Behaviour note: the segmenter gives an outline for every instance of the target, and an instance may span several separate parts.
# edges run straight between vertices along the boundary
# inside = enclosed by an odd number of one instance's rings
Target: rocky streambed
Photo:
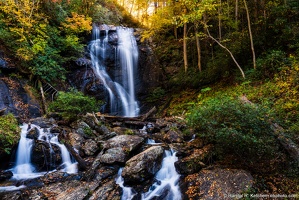
[[[213,144],[204,144],[204,141],[182,133],[187,129],[185,124],[175,118],[149,119],[142,121],[130,121],[115,119],[111,120],[102,116],[97,118],[94,114],[88,114],[70,125],[63,125],[54,119],[37,118],[30,120],[32,127],[28,128],[27,138],[30,138],[33,142],[31,158],[31,163],[37,171],[46,172],[36,178],[15,180],[10,177],[14,174],[9,170],[1,172],[0,199],[71,199],[90,199],[108,200],[115,199],[231,199],[230,194],[241,194],[250,188],[253,178],[248,172],[238,169],[230,169],[215,165],[212,160],[213,154]],[[73,161],[77,166],[77,172],[73,173],[63,170],[61,153],[57,145],[50,145],[39,137],[39,130],[44,130],[58,138],[59,142],[65,146],[72,156]],[[152,191],[162,189],[157,193]],[[34,124],[37,128],[32,128]],[[165,187],[161,189],[163,183]]]

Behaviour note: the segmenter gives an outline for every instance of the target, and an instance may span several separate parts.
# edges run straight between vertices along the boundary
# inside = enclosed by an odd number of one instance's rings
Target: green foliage
[[[9,154],[10,153],[13,146],[16,145],[19,139],[20,133],[20,129],[18,125],[18,123],[16,119],[13,115],[14,114],[7,114],[9,115],[1,116],[0,117],[0,153],[5,153]]]
[[[84,134],[85,134],[89,136],[92,136],[93,134],[93,130],[89,127],[85,127],[83,128]]]
[[[133,130],[129,129],[126,129],[124,133],[126,135],[134,135],[134,134]]]
[[[160,87],[158,87],[154,89],[149,95],[146,100],[148,101],[146,102],[155,102],[160,100],[164,97],[165,93],[165,90],[162,88]]]
[[[259,77],[262,78],[271,78],[282,69],[282,67],[286,66],[286,65],[290,64],[289,59],[287,59],[285,53],[281,51],[277,50],[273,50],[266,53],[261,57],[257,59],[257,66],[259,73],[264,77]]]
[[[99,22],[105,24],[119,24],[119,22],[123,19],[119,11],[115,8],[109,9],[101,5],[96,5],[95,7],[95,11],[92,17],[94,22]]]
[[[53,112],[57,112],[61,114],[62,117],[68,120],[76,120],[79,116],[80,115],[87,113],[85,112],[90,112],[97,111],[99,107],[99,102],[97,102],[95,98],[86,96],[81,92],[75,91],[73,90],[69,92],[59,92],[57,99],[49,105],[49,110]]]
[[[191,108],[187,118],[188,124],[197,132],[199,137],[205,138],[209,142],[216,144],[216,153],[220,156],[224,156],[228,154],[232,154],[240,160],[255,161],[266,159],[267,160],[273,158],[271,157],[277,149],[277,145],[273,136],[269,121],[271,118],[271,112],[265,107],[259,107],[249,104],[243,104],[240,100],[232,98],[228,96],[219,96],[216,98],[210,98],[200,102],[196,106]]]
[[[15,65],[24,72],[28,73],[37,77],[48,81],[59,80],[64,80],[66,70],[65,69],[69,62],[74,60],[81,55],[84,50],[83,37],[90,33],[91,27],[91,18],[76,12],[78,7],[82,11],[92,5],[90,1],[85,1],[78,5],[76,4],[81,1],[73,1],[69,2],[63,1],[29,1],[23,0],[17,1],[9,0],[0,4],[0,42],[8,49],[12,52],[12,57],[15,56],[15,61],[20,61]]]

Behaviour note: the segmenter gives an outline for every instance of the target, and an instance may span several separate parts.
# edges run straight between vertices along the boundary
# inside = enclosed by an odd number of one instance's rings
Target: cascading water
[[[118,184],[122,189],[123,193],[121,199],[122,200],[132,200],[136,194],[135,191],[134,193],[131,187],[128,187],[124,186],[124,180],[121,175],[123,168],[120,168],[118,172],[118,175],[116,179],[116,184]]]
[[[156,173],[155,178],[157,180],[150,188],[148,192],[141,194],[141,199],[146,200],[159,199],[159,197],[164,197],[160,199],[167,200],[181,200],[182,198],[179,186],[178,184],[180,176],[176,171],[174,164],[178,159],[175,152],[171,150],[166,150],[164,159],[163,157],[162,165],[161,169]],[[123,191],[122,200],[129,200],[133,199],[136,194],[131,187],[124,186],[124,181],[121,176],[122,168],[118,171],[118,176],[116,179],[116,183],[121,187]]]
[[[12,179],[17,179],[15,180],[24,179],[29,179],[41,176],[48,172],[36,172],[35,168],[31,162],[31,156],[32,152],[31,152],[33,144],[33,140],[26,137],[30,129],[30,127],[28,131],[28,124],[24,124],[21,127],[21,136],[18,147],[16,157],[16,166],[12,169],[13,175]],[[56,144],[60,148],[63,168],[62,171],[69,173],[77,173],[77,164],[71,161],[70,155],[65,146],[59,143],[57,136],[51,134],[46,130],[42,129],[35,125],[31,125],[31,128],[36,128],[39,130],[39,134],[38,139],[44,141],[48,143],[50,148],[52,144]]]
[[[17,152],[16,166],[13,169],[13,179],[25,179],[32,178],[40,176],[40,174],[33,173],[35,169],[33,165],[31,163],[31,152],[33,141],[32,139],[26,138],[28,126],[28,124],[23,124],[23,126],[21,126],[21,135],[18,147]]]
[[[176,171],[174,164],[178,159],[176,156],[176,153],[172,151],[166,150],[165,153],[166,155],[163,160],[161,169],[156,174],[155,178],[157,181],[150,187],[149,191],[143,194],[142,195],[142,200],[149,200],[162,196],[164,200],[180,200],[182,199],[180,189],[178,183],[180,176]]]
[[[118,42],[118,53],[116,57],[116,63],[118,63],[122,69],[122,73],[121,80],[117,80],[113,81],[106,71],[106,67],[104,64],[106,53],[108,41],[108,30],[106,26],[106,28],[104,37],[100,37],[100,28],[94,25],[92,36],[93,39],[90,43],[89,48],[91,60],[92,60],[93,70],[95,74],[102,82],[104,86],[107,90],[109,94],[110,105],[110,112],[125,116],[133,117],[139,115],[139,109],[138,104],[135,97],[135,90],[134,85],[135,73],[138,60],[138,49],[136,41],[133,35],[133,30],[128,28],[119,27],[117,28]]]

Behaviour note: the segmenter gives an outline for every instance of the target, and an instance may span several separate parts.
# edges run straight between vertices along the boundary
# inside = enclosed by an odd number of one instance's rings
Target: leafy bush
[[[18,125],[18,123],[16,119],[13,115],[14,114],[7,114],[9,115],[1,116],[0,117],[0,153],[5,153],[9,154],[13,146],[18,142],[20,134],[20,129]]]
[[[190,110],[187,119],[190,126],[195,129],[199,136],[206,139],[209,142],[215,144],[216,152],[219,156],[224,156],[227,154],[233,154],[236,158],[248,161],[260,161],[270,157],[277,149],[275,138],[271,135],[272,131],[269,123],[270,117],[270,112],[264,107],[259,108],[249,104],[244,104],[239,100],[226,96],[217,98],[212,98],[200,103]]]
[[[165,95],[165,90],[163,88],[159,87],[156,88],[151,92],[147,98],[147,102],[155,102],[161,100],[161,97],[162,99]]]
[[[262,57],[257,59],[257,67],[260,72],[260,73],[264,76],[259,78],[271,78],[275,75],[274,74],[279,72],[282,68],[283,67],[290,64],[289,59],[288,59],[283,51],[275,50],[273,50],[268,52]]]
[[[97,102],[95,98],[86,96],[81,92],[75,91],[73,90],[69,92],[59,92],[57,99],[49,105],[49,111],[56,112],[60,113],[63,118],[69,120],[75,120],[77,119],[79,115],[98,110],[99,106],[99,102]]]

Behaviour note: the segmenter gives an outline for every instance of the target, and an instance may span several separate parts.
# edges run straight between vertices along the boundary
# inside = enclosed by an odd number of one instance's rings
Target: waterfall
[[[65,146],[65,145],[59,143],[58,140],[58,136],[56,136],[51,138],[51,143],[55,144],[60,147],[62,160],[62,164],[61,165],[65,167],[61,170],[63,171],[72,174],[77,173],[77,163],[72,162],[70,154]]]
[[[165,150],[165,156],[163,159],[161,169],[156,173],[155,178],[157,180],[150,188],[148,192],[141,194],[141,200],[161,199],[159,197],[164,200],[181,200],[182,198],[178,182],[179,182],[180,175],[176,171],[174,164],[178,159],[176,156],[176,153],[171,150]],[[131,187],[124,186],[124,180],[121,175],[123,167],[119,169],[118,174],[116,179],[116,183],[121,187],[123,192],[121,200],[129,200],[133,199],[136,194]]]
[[[31,163],[31,151],[33,143],[33,139],[26,138],[28,126],[28,124],[23,124],[23,126],[21,126],[21,136],[19,141],[18,150],[17,148],[16,166],[12,169],[14,179],[21,179],[34,178],[40,176],[40,174],[37,174],[33,173],[35,170],[34,166]]]
[[[122,76],[117,80],[112,80],[106,70],[106,67],[104,63],[106,56],[106,52],[108,44],[108,28],[104,26],[105,31],[104,37],[100,35],[101,31],[100,28],[94,25],[92,35],[93,40],[89,43],[89,48],[94,74],[101,80],[103,85],[106,89],[108,91],[110,104],[109,103],[110,113],[114,113],[125,116],[133,117],[139,115],[139,109],[138,104],[136,100],[134,82],[135,78],[135,74],[138,61],[138,49],[136,41],[133,35],[133,29],[118,27],[117,30],[118,41],[117,54],[115,62],[120,64]]]
[[[138,106],[135,97],[135,92],[134,81],[135,73],[138,62],[138,48],[135,37],[134,37],[133,33],[133,29],[129,28],[118,27],[117,30],[117,34],[119,39],[118,44],[118,52],[119,60],[122,71],[122,82],[123,86],[128,93],[128,104],[127,111],[129,116],[136,116],[138,111]]]
[[[178,159],[176,156],[176,153],[172,151],[166,150],[165,152],[166,156],[164,158],[162,162],[162,166],[155,176],[156,182],[150,187],[149,191],[143,194],[142,195],[142,200],[149,200],[155,198],[155,197],[164,196],[163,199],[168,200],[180,200],[182,199],[179,186],[178,183],[180,176],[176,171],[174,164]]]
[[[123,193],[121,199],[122,200],[132,200],[136,194],[135,191],[134,193],[131,187],[128,187],[124,186],[124,180],[121,175],[123,168],[120,168],[118,172],[118,175],[116,179],[116,184],[118,184],[122,189]]]
[[[12,179],[17,179],[15,180],[24,179],[29,179],[41,176],[48,172],[36,172],[35,168],[31,162],[31,157],[33,144],[33,140],[26,137],[28,132],[29,132],[28,128],[28,124],[24,124],[21,127],[21,136],[18,147],[16,157],[16,166],[12,169],[13,175]],[[32,123],[31,128],[38,128],[39,132],[38,140],[42,140],[48,143],[51,151],[53,151],[51,144],[56,144],[60,148],[62,160],[62,165],[64,168],[61,170],[68,173],[77,173],[77,163],[71,161],[71,158],[69,153],[64,145],[59,143],[58,140],[57,135],[50,134],[48,129],[43,129],[33,124]]]

